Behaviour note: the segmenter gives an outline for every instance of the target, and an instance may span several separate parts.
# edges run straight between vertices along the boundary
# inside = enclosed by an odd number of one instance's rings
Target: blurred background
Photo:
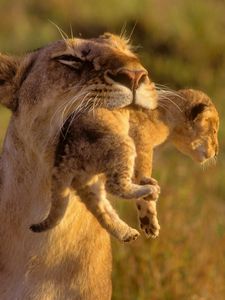
[[[162,191],[158,206],[158,213],[161,226],[160,236],[154,240],[146,240],[144,236],[131,245],[123,245],[113,240],[114,263],[113,270],[113,300],[225,300],[225,168],[225,129],[224,125],[225,107],[225,1],[221,0],[84,0],[44,0],[0,0],[0,52],[19,54],[39,47],[60,38],[58,31],[49,21],[53,21],[69,34],[71,25],[74,35],[86,38],[96,36],[106,31],[120,34],[122,30],[126,30],[128,37],[133,30],[132,39],[133,46],[138,46],[138,51],[143,62],[150,72],[151,78],[156,82],[174,89],[189,87],[201,89],[211,96],[220,113],[221,123],[219,135],[220,145],[220,153],[217,165],[204,171],[188,158],[183,156],[170,146],[160,150],[154,163],[154,177],[158,179],[162,187]],[[117,207],[122,217],[130,224],[137,227],[136,212],[131,204],[124,202],[117,202]],[[2,143],[9,116],[8,112],[0,106],[0,143]]]

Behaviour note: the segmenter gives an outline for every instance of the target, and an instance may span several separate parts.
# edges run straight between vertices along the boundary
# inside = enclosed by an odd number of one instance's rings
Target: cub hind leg
[[[143,230],[146,236],[146,237],[150,237],[155,238],[159,235],[160,227],[158,220],[157,215],[156,201],[152,200],[148,201],[148,202],[142,199],[138,199],[140,200],[136,200],[136,206],[137,206],[139,222],[141,230]]]
[[[42,221],[39,223],[30,225],[30,230],[37,233],[40,232],[46,231],[52,229],[60,223],[64,216],[68,205],[70,189],[69,189],[71,182],[72,178],[68,171],[64,173],[60,170],[55,169],[55,171],[52,177],[51,198],[51,205],[50,210],[47,217]]]
[[[106,193],[103,181],[96,176],[93,181],[84,187],[77,190],[77,192],[81,199],[85,204],[87,208],[97,219],[104,229],[110,234],[122,242],[129,242],[137,239],[140,234],[137,230],[131,227],[123,221],[120,218],[106,197]]]
[[[145,233],[146,237],[150,237],[155,238],[159,235],[160,227],[157,216],[157,206],[156,208],[158,198],[156,195],[148,196],[148,199],[140,199],[136,200],[136,205],[138,212],[138,217],[141,230]],[[155,179],[148,177],[143,177],[141,181],[139,182],[142,184],[150,183],[157,186],[158,188],[158,195],[160,192],[160,186],[159,188],[158,183]]]

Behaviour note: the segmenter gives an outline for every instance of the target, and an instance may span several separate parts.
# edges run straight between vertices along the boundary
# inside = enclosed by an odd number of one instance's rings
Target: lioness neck
[[[19,299],[56,299],[109,300],[111,296],[111,253],[109,237],[82,203],[71,192],[69,208],[63,222],[53,230],[43,234],[33,234],[28,227],[35,221],[40,221],[48,212],[50,204],[51,173],[54,157],[54,147],[49,147],[46,154],[47,142],[43,138],[43,128],[38,130],[38,126],[27,124],[26,129],[26,135],[23,135],[24,125],[17,122],[16,117],[12,117],[5,140],[0,165],[2,174],[1,183],[1,192],[0,211],[2,224],[0,230],[1,239],[0,274],[0,298],[4,300]],[[56,137],[54,133],[50,138]]]

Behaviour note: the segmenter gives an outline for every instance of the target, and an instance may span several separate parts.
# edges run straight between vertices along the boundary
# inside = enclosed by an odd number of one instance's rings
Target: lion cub
[[[152,175],[152,160],[154,148],[166,141],[170,142],[181,152],[187,155],[197,162],[202,164],[210,162],[215,162],[218,154],[218,143],[219,115],[214,105],[209,97],[204,93],[200,91],[191,89],[184,89],[177,92],[159,92],[158,108],[151,112],[146,110],[142,110],[131,111],[130,120],[130,134],[135,142],[137,154],[136,165],[135,164],[137,183],[141,180],[144,182]],[[156,237],[159,233],[160,228],[157,217],[156,201],[144,201],[141,199],[136,201],[141,229],[145,232],[146,236]]]
[[[36,232],[44,231],[53,227],[60,221],[64,214],[67,204],[67,190],[69,186],[75,189],[89,210],[93,213],[104,228],[111,234],[122,241],[129,241],[138,237],[139,233],[122,221],[112,207],[106,197],[106,191],[124,198],[139,198],[149,194],[148,198],[136,200],[141,228],[148,236],[157,237],[160,228],[157,217],[156,202],[159,192],[159,187],[156,181],[151,178],[153,149],[168,139],[182,152],[190,156],[196,161],[203,162],[216,156],[218,152],[218,142],[217,137],[219,122],[218,112],[208,96],[200,91],[190,90],[181,90],[177,92],[160,92],[159,97],[159,107],[153,111],[136,108],[123,109],[110,112],[103,109],[97,109],[94,116],[89,113],[89,117],[81,118],[79,124],[74,122],[68,131],[65,147],[62,140],[59,144],[56,158],[56,165],[53,176],[52,205],[49,216],[40,224],[32,225],[31,229]],[[131,182],[134,166],[135,153],[136,153],[135,168],[135,181],[145,185],[141,188],[148,189],[148,193],[141,195],[142,189]],[[133,194],[123,192],[129,186],[134,187]],[[100,176],[94,176],[93,169],[99,171],[95,174],[105,172],[105,178]],[[83,177],[87,181],[83,185]]]
[[[132,139],[129,135],[129,123],[130,109],[123,109],[111,111],[101,108],[89,113],[81,115],[75,122],[68,121],[65,125],[56,153],[55,166],[53,171],[52,184],[52,202],[50,212],[47,218],[43,222],[31,226],[31,230],[35,232],[41,232],[55,227],[61,220],[65,213],[68,201],[69,188],[73,188],[87,207],[96,217],[105,229],[120,240],[125,242],[136,239],[139,235],[138,231],[130,227],[118,217],[117,213],[113,209],[106,197],[106,192],[125,199],[137,199],[151,195],[151,198],[156,199],[159,193],[159,187],[151,177],[144,185],[133,184],[132,180],[136,153],[134,143]],[[104,174],[105,179],[99,179],[99,174]]]

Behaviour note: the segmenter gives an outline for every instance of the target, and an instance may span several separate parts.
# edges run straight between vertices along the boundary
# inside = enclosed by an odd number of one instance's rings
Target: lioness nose
[[[145,80],[146,79],[148,74],[146,70],[133,70],[127,69],[123,68],[125,69],[121,69],[115,74],[111,73],[108,73],[108,75],[112,80],[125,86],[132,90],[134,90],[138,88]]]

